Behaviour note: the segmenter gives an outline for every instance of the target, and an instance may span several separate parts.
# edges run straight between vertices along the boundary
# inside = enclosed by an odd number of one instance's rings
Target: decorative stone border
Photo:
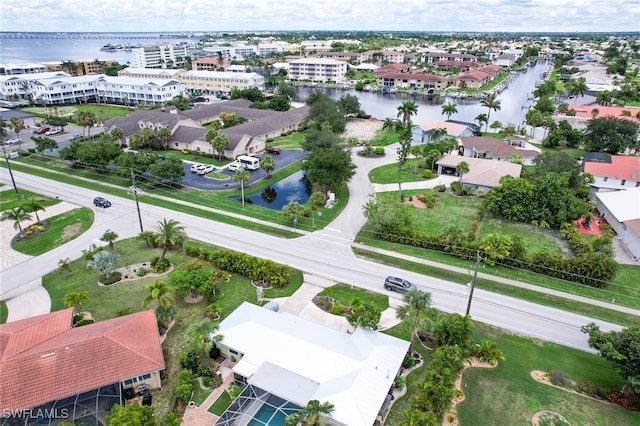
[[[492,364],[477,358],[472,358],[465,361],[463,369],[458,375],[455,382],[456,396],[452,399],[451,404],[452,409],[444,412],[442,426],[454,426],[459,424],[458,415],[452,411],[466,398],[462,390],[462,379],[464,371],[468,368],[493,368],[497,367],[498,363]]]
[[[567,425],[571,425],[571,423],[566,420],[563,416],[558,413],[551,411],[545,410],[541,410],[543,411],[539,411],[532,416],[531,421],[533,426],[539,426],[544,419],[546,424],[550,424],[548,422],[548,417],[552,417],[554,421],[555,419]],[[551,424],[556,425],[555,421]]]
[[[98,285],[105,287],[111,287],[123,283],[137,280],[150,277],[158,277],[166,275],[173,270],[173,263],[164,273],[158,273],[148,272],[143,276],[137,276],[137,270],[142,267],[148,267],[145,265],[150,265],[150,261],[131,265],[116,269],[114,272],[120,272],[122,276],[121,280],[108,285],[103,284],[102,282],[98,281]]]

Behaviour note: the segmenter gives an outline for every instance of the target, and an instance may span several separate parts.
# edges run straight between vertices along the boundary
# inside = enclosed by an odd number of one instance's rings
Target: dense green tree
[[[582,97],[589,90],[586,83],[586,79],[582,77],[574,80],[573,79],[566,83],[567,90],[570,96]]]
[[[268,103],[268,108],[275,111],[288,111],[291,107],[291,106],[287,97],[279,95],[276,95],[271,98]]]
[[[629,120],[612,117],[602,117],[589,120],[584,137],[584,146],[589,151],[595,151],[606,152],[612,154],[617,154],[632,146],[636,143],[638,137],[639,127],[638,123]]]
[[[358,115],[362,112],[358,96],[347,94],[340,97],[337,102],[338,108],[343,116],[354,115]]]
[[[444,315],[439,317],[435,324],[434,331],[435,342],[436,346],[457,346],[464,351],[468,351],[473,343],[472,329],[474,325],[469,315],[463,316],[454,312],[454,314]]]
[[[293,221],[298,219],[296,218],[303,216],[304,212],[304,207],[296,201],[291,201],[281,209],[284,217],[286,221]]]
[[[335,133],[341,133],[345,130],[346,124],[346,119],[340,112],[338,108],[337,102],[331,99],[325,94],[319,91],[316,91],[309,96],[306,101],[307,105],[310,106],[309,112],[305,121],[308,127],[311,121],[319,124],[315,127],[319,130],[322,126],[321,123],[327,123],[327,128]]]
[[[187,337],[189,342],[193,345],[207,357],[216,339],[215,334],[218,329],[218,324],[207,317],[197,322],[192,323],[187,330]]]
[[[531,215],[529,208],[532,202],[535,190],[535,186],[524,178],[517,178],[510,176],[506,176],[501,179],[500,184],[489,191],[486,197],[487,208],[495,213],[514,221],[529,223],[531,219]]]
[[[32,139],[35,143],[36,147],[36,151],[42,154],[42,158],[44,159],[44,151],[48,149],[48,150],[52,151],[58,148],[58,144],[53,138],[47,137],[33,136]]]
[[[306,133],[301,145],[304,150],[311,152],[317,149],[322,149],[338,147],[340,140],[332,131],[310,130]]]
[[[401,205],[394,201],[389,197],[382,195],[371,194],[363,207],[364,216],[368,219],[369,223],[378,234],[383,233],[399,234],[408,228],[411,222],[410,216],[406,209]]]
[[[303,167],[306,172],[307,180],[315,186],[320,187],[323,193],[330,189],[335,190],[345,183],[348,182],[355,173],[356,167],[351,158],[351,153],[342,149],[337,147],[331,148],[322,148],[313,150],[309,155]]]
[[[335,409],[334,405],[327,401],[321,403],[317,400],[310,400],[304,408],[300,411],[301,419],[305,425],[312,426],[317,424],[321,415],[330,415]]]
[[[231,99],[246,99],[252,102],[260,101],[264,101],[264,95],[262,91],[257,87],[250,87],[252,88],[240,89],[236,88],[232,89],[231,94]]]
[[[102,138],[96,142],[86,141],[80,142],[77,146],[76,154],[78,161],[79,161],[89,166],[102,167],[108,165],[122,153],[120,146],[113,142]]]
[[[569,187],[576,189],[585,182],[581,179],[581,166],[574,158],[565,152],[562,151],[558,152],[549,151],[539,155],[533,160],[533,164],[536,166],[533,171],[532,178],[533,182],[549,173],[564,173],[566,172],[570,174]]]
[[[149,166],[149,173],[155,178],[159,180],[155,182],[156,186],[158,184],[180,185],[181,180],[185,175],[184,168],[181,160],[177,158],[169,157],[161,161],[155,162]]]
[[[409,121],[407,125],[402,128],[399,132],[399,145],[396,150],[398,156],[397,171],[397,179],[399,191],[399,197],[401,202],[403,201],[402,186],[402,169],[407,160],[408,156],[411,151],[412,138],[411,127],[411,122]]]
[[[294,86],[284,82],[281,82],[278,86],[276,90],[277,94],[284,97],[289,101],[293,100],[295,97],[295,90]]]
[[[12,117],[9,121],[8,127],[13,131],[16,133],[16,138],[20,139],[20,132],[26,129],[26,125],[23,120],[15,117]]]
[[[640,394],[640,328],[636,327],[625,328],[621,331],[602,332],[594,322],[582,327],[582,332],[589,334],[589,346],[599,351],[601,356],[607,360],[613,363],[616,368],[625,379],[630,390],[636,394]]]
[[[172,100],[166,102],[166,104],[171,106],[175,106],[178,110],[183,111],[190,109],[189,100],[189,99],[181,94],[172,99]]]
[[[96,114],[88,111],[81,111],[74,116],[74,121],[79,125],[83,127],[83,136],[84,134],[84,128],[88,129],[86,135],[90,136],[91,127],[95,126],[99,122],[98,118]]]
[[[488,123],[488,118],[487,114],[483,113],[480,114],[479,114],[475,117],[474,121],[478,122],[478,125],[480,129],[484,123]]]
[[[169,284],[179,295],[196,297],[199,295],[208,297],[213,295],[217,286],[218,280],[218,275],[216,270],[209,268],[202,261],[197,260],[188,262],[177,270],[171,273],[169,280]]]
[[[537,102],[533,108],[539,111],[543,114],[546,115],[550,115],[554,113],[556,109],[555,104],[554,104],[552,99],[548,97],[541,97]]]

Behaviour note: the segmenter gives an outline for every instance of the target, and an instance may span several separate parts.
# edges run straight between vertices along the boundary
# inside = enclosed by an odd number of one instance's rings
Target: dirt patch
[[[570,423],[561,415],[557,413],[550,411],[543,410],[538,412],[533,415],[531,421],[534,426],[538,426],[542,424],[552,426],[570,426]]]
[[[383,122],[374,118],[369,119],[361,119],[351,120],[347,122],[345,130],[340,136],[343,138],[356,138],[361,143],[365,143],[373,139],[378,131],[382,128]]]
[[[67,241],[73,238],[77,235],[79,234],[81,227],[81,223],[78,222],[71,225],[65,227],[62,234],[62,241]]]
[[[412,205],[415,207],[424,209],[428,208],[426,204],[415,197],[413,197],[412,200],[408,200],[406,199],[401,203],[404,205]]]

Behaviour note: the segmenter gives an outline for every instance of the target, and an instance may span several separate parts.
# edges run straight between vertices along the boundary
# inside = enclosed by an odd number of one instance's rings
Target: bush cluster
[[[154,273],[162,273],[169,269],[170,265],[170,264],[169,260],[165,258],[161,260],[160,260],[159,256],[155,256],[151,259],[150,263],[151,269]]]

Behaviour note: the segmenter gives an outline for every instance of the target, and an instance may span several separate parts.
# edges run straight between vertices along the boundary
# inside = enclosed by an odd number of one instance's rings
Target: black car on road
[[[102,197],[97,197],[93,199],[94,206],[95,206],[103,208],[106,208],[111,206],[111,202],[108,200]]]

